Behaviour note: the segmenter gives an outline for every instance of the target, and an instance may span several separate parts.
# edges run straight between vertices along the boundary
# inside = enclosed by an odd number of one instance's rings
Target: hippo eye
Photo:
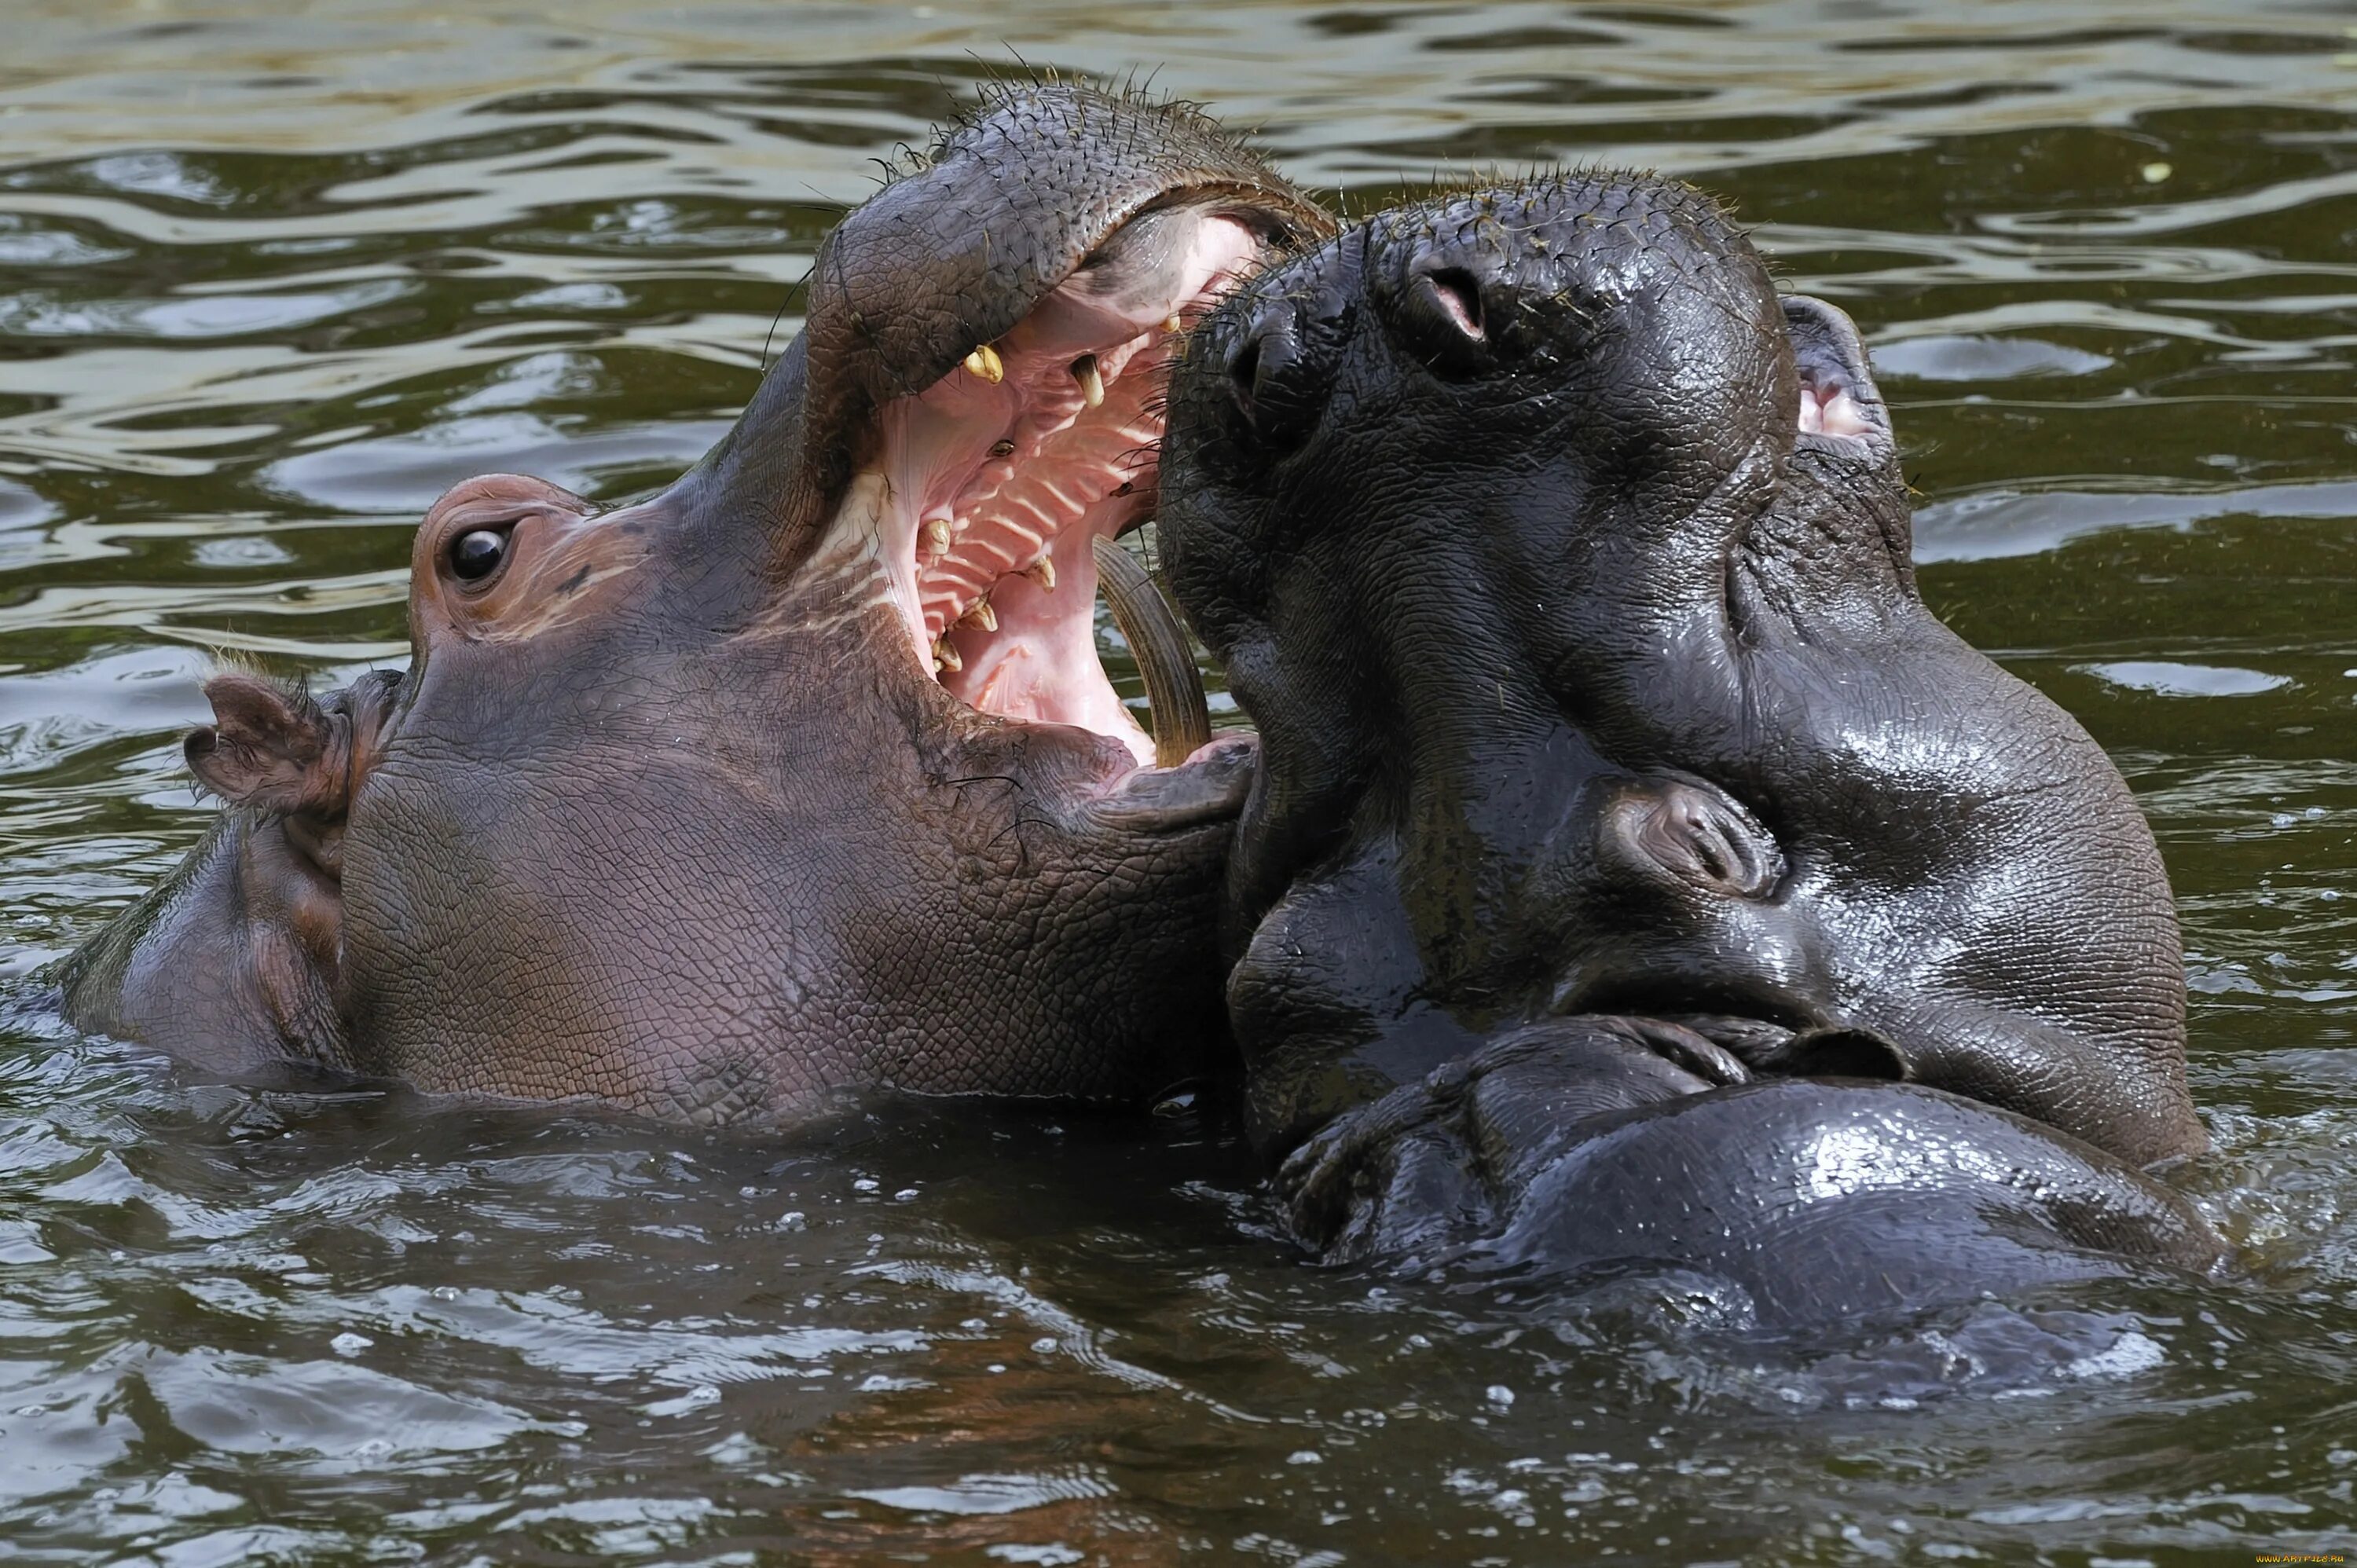
[[[511,534],[508,530],[475,529],[460,534],[449,547],[448,556],[451,572],[463,582],[479,582],[490,575],[502,563],[508,551]]]

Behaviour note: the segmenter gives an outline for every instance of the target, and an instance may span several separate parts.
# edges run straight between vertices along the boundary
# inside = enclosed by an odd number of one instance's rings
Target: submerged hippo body
[[[1268,247],[1329,231],[1320,212],[1193,112],[1077,89],[1018,89],[844,220],[815,259],[806,324],[732,432],[698,467],[652,499],[604,513],[542,481],[496,475],[461,484],[431,510],[414,548],[411,669],[321,704],[239,674],[211,683],[218,722],[188,743],[196,772],[230,807],[184,872],[68,963],[69,1015],[231,1071],[286,1058],[404,1078],[427,1090],[529,1097],[596,1096],[651,1113],[704,1120],[772,1113],[836,1086],[1133,1101],[1192,1073],[1223,1037],[1210,938],[1222,858],[1250,760],[1233,743],[1161,768],[1093,658],[1094,543],[1136,523],[1150,502],[1164,372],[1181,327]]]
[[[2218,1264],[2222,1244],[2192,1204],[2114,1157],[2026,1119],[1917,1085],[1784,1077],[1728,1083],[1703,1041],[1654,1021],[1585,1015],[1514,1031],[1431,1076],[1331,1122],[1287,1160],[1278,1183],[1294,1231],[1332,1262],[1377,1262],[1419,1273],[1438,1267],[1577,1283],[1647,1272],[1732,1288],[1740,1325],[1781,1331],[2110,1276],[2158,1264],[2199,1273]]]
[[[1704,197],[1644,177],[1573,176],[1388,212],[1263,275],[1206,323],[1173,385],[1160,535],[1171,586],[1263,736],[1223,909],[1232,1017],[1250,1067],[1250,1116],[1302,1236],[1335,1256],[1454,1247],[1581,1267],[1620,1256],[1631,1227],[1702,1263],[1725,1262],[1754,1294],[1833,1309],[1877,1293],[1858,1273],[1912,1233],[1909,1294],[2114,1267],[2106,1254],[2200,1262],[2218,1249],[2199,1216],[2131,1167],[2201,1146],[2184,1078],[2182,981],[2172,902],[2152,837],[2109,759],[2065,714],[1953,636],[1916,596],[1906,498],[1886,413],[1850,323],[1830,306],[1777,295],[1758,256]],[[1846,1146],[1889,1180],[1811,1186],[1818,1154]],[[1636,1069],[1630,1049],[1595,1055],[1601,1017],[1684,1066]],[[1822,1226],[1837,1240],[1827,1260],[1781,1243]],[[1825,1074],[1910,1083],[1818,1083]]]

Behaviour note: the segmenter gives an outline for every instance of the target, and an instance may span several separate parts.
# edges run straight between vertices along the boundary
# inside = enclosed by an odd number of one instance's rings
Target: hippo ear
[[[183,747],[189,766],[205,787],[229,802],[281,815],[328,820],[339,818],[350,802],[350,718],[325,711],[299,687],[285,687],[247,673],[232,671],[214,676],[203,687],[215,713],[214,724],[190,733]]]

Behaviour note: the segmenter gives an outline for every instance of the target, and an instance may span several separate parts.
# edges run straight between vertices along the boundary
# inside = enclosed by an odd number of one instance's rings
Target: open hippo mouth
[[[1150,516],[1168,375],[1190,325],[1256,266],[1280,237],[1269,213],[1181,194],[1131,216],[1099,242],[1006,331],[974,349],[932,384],[878,409],[876,452],[846,495],[840,517],[873,543],[916,657],[946,691],[979,713],[1012,721],[1078,726],[1119,743],[1137,762],[1178,763],[1209,737],[1208,717],[1187,640],[1157,590],[1122,555],[1104,556],[1107,543]],[[1133,720],[1098,660],[1092,607],[1101,585],[1154,698],[1159,745]]]
[[[979,711],[1012,719],[1078,725],[1120,740],[1144,761],[1153,746],[1120,701],[1096,656],[1091,607],[1100,575],[1094,545],[1143,522],[1150,508],[1167,374],[1186,327],[1260,260],[1267,237],[1231,214],[1179,205],[1141,214],[1116,231],[996,343],[980,346],[933,386],[885,410],[884,489],[877,525],[912,641],[949,691]],[[1171,619],[1157,597],[1142,601],[1115,586],[1116,613]],[[1199,714],[1163,714],[1157,723],[1191,736],[1206,727]],[[1169,639],[1134,639],[1141,660],[1169,657],[1176,627]]]

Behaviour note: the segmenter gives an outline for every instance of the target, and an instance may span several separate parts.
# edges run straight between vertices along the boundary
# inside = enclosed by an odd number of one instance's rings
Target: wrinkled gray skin
[[[1178,768],[1145,768],[1123,735],[978,712],[935,678],[907,581],[924,573],[916,474],[952,489],[1012,442],[1018,467],[1082,402],[1061,361],[1028,392],[1039,355],[1071,355],[1099,307],[1162,324],[1158,289],[1200,226],[1245,247],[1329,233],[1331,222],[1198,114],[1137,100],[1055,87],[1017,89],[845,220],[819,252],[807,321],[727,439],[697,468],[652,499],[604,513],[542,481],[496,475],[457,486],[425,520],[413,560],[413,667],[318,703],[242,674],[210,683],[218,722],[189,740],[191,764],[229,809],[178,875],[70,961],[62,978],[72,1019],[234,1074],[288,1061],[404,1079],[427,1090],[534,1098],[591,1096],[659,1116],[709,1122],[778,1114],[842,1086],[1134,1102],[1198,1071],[1224,1041],[1211,938],[1223,853],[1251,762],[1248,746],[1212,746]],[[1053,539],[1066,581],[1028,613],[1084,640],[1094,577],[1082,529]],[[1150,449],[1087,499],[1092,531],[1133,526],[1152,491]],[[1005,349],[1006,388],[960,365],[992,342]],[[1137,390],[1107,367],[1114,409]],[[918,406],[938,392],[955,420]]]
[[[1279,1181],[1295,1230],[1334,1262],[1378,1260],[1405,1268],[1563,1278],[1652,1270],[1699,1274],[1738,1292],[1742,1318],[1776,1331],[2114,1275],[2140,1263],[2205,1272],[2220,1263],[2223,1245],[2190,1203],[2116,1159],[2026,1119],[1914,1085],[1781,1077],[1746,1081],[1699,1036],[1654,1020],[1584,1016],[1526,1026],[1329,1125],[1289,1160]]]
[[[1778,297],[1757,255],[1703,196],[1646,177],[1574,176],[1389,212],[1262,277],[1206,323],[1173,385],[1160,535],[1170,585],[1260,728],[1264,755],[1239,829],[1224,913],[1231,1013],[1249,1064],[1252,1117],[1303,1236],[1337,1255],[1471,1247],[1579,1265],[1617,1246],[1694,1251],[1735,1269],[1825,1223],[1879,1248],[1885,1193],[1924,1219],[1923,1289],[1999,1268],[1975,1237],[2034,1235],[2017,1274],[2092,1249],[2183,1262],[2215,1257],[2216,1240],[2178,1199],[2128,1168],[2202,1146],[2184,1079],[2182,981],[2171,897],[2150,833],[2105,755],[2065,714],[1953,636],[1915,594],[1907,501],[1888,421],[1853,328],[1829,306]],[[1803,1302],[1872,1294],[1853,1273],[1815,1287],[1781,1262],[1749,1286]],[[1823,1180],[1818,1152],[1864,1141],[1866,1180]],[[1635,1047],[1597,1053],[1599,1027],[1683,1064],[1631,1074]],[[1795,1073],[1908,1079],[1906,1089],[1747,1080]],[[1717,1243],[1695,1217],[1733,1205],[1757,1217]]]

